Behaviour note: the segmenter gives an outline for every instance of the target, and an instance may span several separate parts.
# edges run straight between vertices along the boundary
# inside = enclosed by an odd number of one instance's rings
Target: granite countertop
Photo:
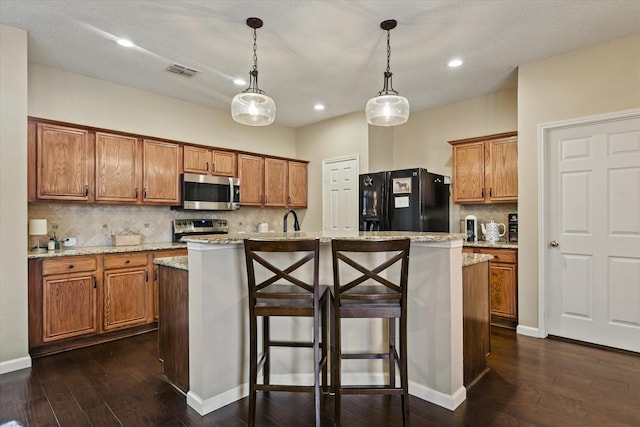
[[[173,257],[160,257],[154,259],[154,264],[170,267],[183,270],[188,270],[188,256],[177,256]]]
[[[483,262],[489,261],[495,257],[493,255],[485,254],[475,254],[463,253],[463,259],[462,266],[465,267],[477,264]]]
[[[188,247],[185,243],[166,242],[164,243],[147,243],[138,245],[122,246],[109,246],[63,247],[62,249],[51,251],[27,251],[28,259],[46,258],[67,256],[88,255],[98,255],[103,254],[161,250],[170,249],[178,249]]]
[[[482,241],[472,242],[465,241],[463,242],[463,246],[468,247],[491,248],[496,248],[517,249],[519,244],[510,242],[503,241],[493,242]]]
[[[342,231],[344,232],[299,232],[277,233],[237,233],[213,235],[207,235],[187,237],[183,237],[182,241],[196,243],[229,244],[240,244],[246,239],[252,238],[257,239],[282,240],[289,240],[319,238],[321,243],[329,243],[333,239],[386,239],[409,238],[414,242],[444,242],[464,239],[467,234],[461,233],[441,233],[419,232],[388,231],[382,232],[355,232],[351,233]]]
[[[188,256],[177,256],[175,257],[160,257],[154,259],[154,264],[161,265],[178,269],[184,270],[188,270]],[[493,258],[493,255],[481,254],[463,254],[463,261],[462,266],[464,267],[473,265],[479,263],[489,261]]]

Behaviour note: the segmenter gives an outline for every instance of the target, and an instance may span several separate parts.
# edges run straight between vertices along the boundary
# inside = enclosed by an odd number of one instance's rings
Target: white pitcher
[[[486,224],[481,224],[482,233],[483,233],[485,237],[485,241],[490,242],[497,242],[500,237],[504,236],[506,232],[506,228],[505,224],[501,223],[497,223],[492,220]],[[502,233],[500,233],[500,226],[502,226]]]

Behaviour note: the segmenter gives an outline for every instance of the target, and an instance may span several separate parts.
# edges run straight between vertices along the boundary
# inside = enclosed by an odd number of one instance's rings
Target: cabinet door
[[[184,160],[183,164],[185,172],[204,174],[210,174],[212,170],[212,151],[208,149],[185,145],[184,148]]]
[[[110,330],[128,326],[146,323],[147,309],[147,282],[148,276],[146,267],[145,269],[104,271],[104,290],[103,313],[104,330]]]
[[[308,165],[306,163],[289,161],[288,168],[288,190],[289,194],[288,207],[298,207],[305,208],[307,207],[308,187],[308,180],[307,169]]]
[[[264,205],[270,207],[286,207],[288,199],[287,184],[287,161],[278,159],[265,158],[264,165],[265,172],[264,176],[265,186],[265,201]]]
[[[44,278],[42,291],[43,325],[43,342],[48,342],[88,334],[96,333],[97,329],[96,312],[96,279],[94,275],[88,274],[80,274],[76,275],[54,276]]]
[[[232,152],[213,150],[213,168],[212,175],[236,177],[236,154]]]
[[[177,205],[180,203],[179,190],[179,183],[180,165],[182,158],[179,145],[172,143],[148,140],[143,140],[143,202],[149,204],[154,204]]]
[[[263,201],[264,169],[264,158],[245,154],[238,154],[238,176],[240,179],[240,204],[247,206],[262,206]]]
[[[484,203],[484,180],[485,176],[484,163],[484,142],[476,142],[467,144],[457,145],[453,147],[453,180],[452,184],[453,190],[453,199],[454,203]]]
[[[487,180],[488,192],[487,196],[489,201],[517,201],[518,195],[517,141],[514,137],[509,139],[492,141],[486,143],[488,155],[488,176]]]
[[[91,168],[90,153],[89,132],[85,130],[42,123],[37,124],[37,164],[36,195],[38,199],[47,200],[89,201],[90,197],[89,177]]]
[[[516,265],[512,264],[506,264],[495,262],[491,262],[491,311],[492,317],[495,316],[515,321],[517,320],[517,285]]]
[[[137,138],[105,133],[97,132],[96,136],[95,163],[96,167],[95,174],[95,200],[101,202],[123,202],[136,203],[139,198],[139,194],[141,171],[141,166],[138,156],[139,151]]]

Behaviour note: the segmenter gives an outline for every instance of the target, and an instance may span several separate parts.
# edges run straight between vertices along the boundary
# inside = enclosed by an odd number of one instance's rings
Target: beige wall
[[[322,160],[354,155],[359,155],[360,163],[360,171],[365,171],[368,164],[368,125],[364,116],[364,112],[357,112],[296,129],[296,152],[298,158],[310,161],[308,172],[309,180],[308,209],[302,226],[304,230],[322,230]]]
[[[640,107],[640,33],[631,36],[573,51],[520,67],[518,86],[519,173],[519,315],[520,326],[538,328],[538,278],[537,271],[538,207],[537,196],[538,170],[537,157],[538,141],[537,128],[539,124]]]
[[[28,112],[31,116],[134,133],[171,139],[180,141],[295,158],[295,130],[284,126],[253,127],[241,125],[233,121],[229,112],[215,109],[169,97],[116,84],[37,64],[29,63],[29,77]]]
[[[27,299],[27,264],[25,256],[27,249],[27,203],[26,172],[27,150],[26,146],[27,132],[26,128],[27,106],[27,35],[25,31],[0,24],[0,232],[0,373],[30,366],[28,350]]]

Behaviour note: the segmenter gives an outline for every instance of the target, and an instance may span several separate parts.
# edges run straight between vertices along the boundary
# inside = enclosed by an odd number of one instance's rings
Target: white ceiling
[[[29,31],[29,61],[226,110],[233,96],[245,88],[233,85],[233,77],[247,78],[252,64],[252,31],[245,23],[247,17],[256,16],[265,22],[257,34],[259,87],[275,100],[277,108],[276,123],[296,127],[364,109],[367,100],[381,90],[386,62],[386,33],[378,26],[384,19],[397,19],[398,25],[391,33],[391,64],[395,89],[408,98],[413,112],[516,86],[518,65],[640,31],[640,0],[409,0],[326,0],[230,0],[0,0],[0,22]],[[173,62],[202,71],[196,77],[188,78],[164,71]],[[127,50],[113,42],[118,37],[128,38],[137,45]],[[446,63],[454,57],[464,59],[464,66],[450,70]],[[312,108],[315,102],[323,102],[327,108],[319,113]]]

